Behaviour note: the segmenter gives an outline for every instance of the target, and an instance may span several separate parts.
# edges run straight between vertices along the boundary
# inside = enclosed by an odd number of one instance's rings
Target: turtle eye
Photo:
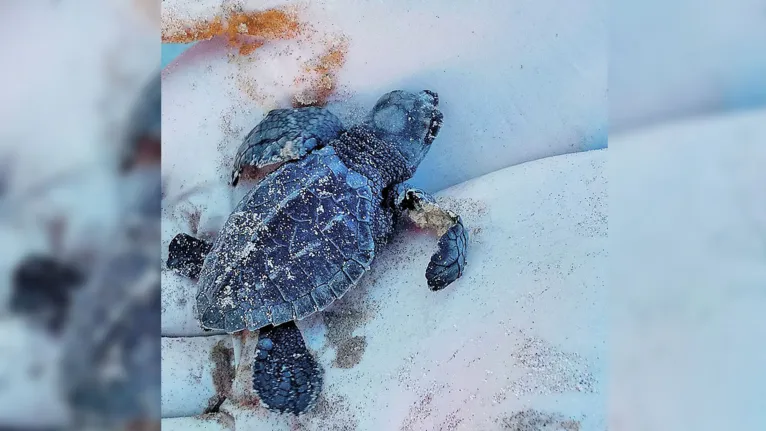
[[[375,125],[380,129],[393,134],[401,133],[405,130],[407,123],[407,114],[401,107],[394,105],[388,106],[375,112],[374,117]]]

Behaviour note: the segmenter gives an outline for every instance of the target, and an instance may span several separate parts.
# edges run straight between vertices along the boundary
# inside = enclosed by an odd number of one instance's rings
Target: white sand
[[[63,401],[57,384],[59,377],[58,359],[60,354],[60,345],[41,331],[33,329],[23,320],[7,316],[0,318],[0,329],[3,335],[0,339],[0,351],[3,355],[0,359],[0,406],[0,424],[6,427],[31,428],[55,427],[67,421],[69,416],[69,410]]]
[[[286,104],[299,87],[292,83],[300,66],[321,48],[323,39],[345,36],[349,44],[347,61],[339,76],[340,93],[345,103],[334,108],[344,119],[353,118],[369,108],[382,93],[397,88],[419,90],[427,87],[440,93],[445,117],[442,135],[417,174],[417,183],[434,191],[507,166],[552,155],[607,146],[606,4],[601,1],[514,2],[490,1],[482,5],[472,2],[434,2],[328,0],[295,3],[300,19],[313,27],[306,40],[271,42],[246,59],[235,54],[231,60],[224,40],[211,40],[194,45],[166,69],[164,77],[164,132],[171,176],[180,167],[182,148],[197,149],[202,145],[221,147],[216,160],[232,156],[242,138],[268,109]],[[273,2],[245,2],[248,9],[262,10]],[[199,168],[196,175],[209,179],[218,173]]]
[[[766,110],[688,120],[610,139],[610,307],[612,311],[611,398],[612,424],[622,430],[674,430],[765,429],[766,374],[762,370],[766,359],[766,322],[764,318],[766,275],[766,169]]]
[[[494,426],[518,412],[533,408],[580,422],[583,430],[604,427],[603,395],[606,329],[605,286],[607,226],[606,221],[606,180],[602,172],[607,151],[596,151],[541,160],[502,170],[441,192],[445,205],[460,213],[473,233],[466,276],[440,293],[429,292],[423,275],[436,239],[412,233],[396,240],[378,259],[362,284],[321,315],[299,322],[307,342],[325,370],[325,388],[317,410],[299,420],[308,429],[325,429],[328,423],[349,425],[353,429],[447,429],[447,422],[460,423],[456,429],[478,429]],[[290,429],[291,420],[253,408],[240,409],[229,403],[222,408],[233,416],[238,427],[276,429]],[[192,323],[175,323],[178,328]]]
[[[0,171],[4,189],[0,201],[0,242],[5,247],[0,256],[0,422],[4,427],[57,428],[67,421],[69,413],[58,389],[58,343],[8,313],[10,274],[21,258],[32,252],[70,255],[96,250],[103,245],[115,223],[116,207],[115,180],[111,166],[128,115],[138,92],[158,66],[157,57],[147,57],[146,52],[156,49],[158,34],[139,7],[146,7],[146,2],[85,0],[74,2],[12,2],[3,4],[0,16],[0,37],[9,42],[0,45],[0,79],[4,84],[0,90]],[[48,228],[56,222],[63,222],[65,229],[59,241],[52,241]]]
[[[226,390],[222,388],[217,390],[214,376],[216,372],[221,372],[220,368],[223,362],[218,358],[213,358],[214,350],[231,349],[232,344],[230,336],[221,335],[217,336],[174,338],[162,337],[162,417],[177,417],[201,414],[211,405],[215,405],[215,397],[217,393]]]
[[[601,288],[606,229],[605,181],[601,173],[604,151],[518,166],[445,191],[475,233],[467,275],[441,294],[428,291],[423,274],[436,239],[411,236],[393,245],[359,287],[328,314],[301,322],[305,338],[326,371],[323,398],[316,412],[300,420],[309,430],[344,425],[358,429],[474,429],[519,420],[531,406],[562,420],[582,421],[583,430],[603,428],[601,383],[603,336]],[[397,88],[416,90],[427,88],[439,91],[446,124],[414,181],[433,191],[516,163],[606,145],[605,9],[600,3],[512,4],[496,1],[484,8],[454,2],[434,8],[427,4],[330,1],[299,5],[299,16],[317,31],[297,41],[272,42],[256,51],[251,58],[237,56],[220,40],[197,43],[163,72],[163,174],[166,186],[163,226],[163,257],[170,239],[178,232],[216,232],[246,187],[232,193],[225,185],[234,152],[243,138],[269,109],[286,106],[291,96],[304,87],[293,82],[305,60],[322,51],[324,39],[345,36],[349,43],[347,61],[339,75],[341,103],[329,107],[348,123],[356,122],[382,93]],[[163,335],[203,335],[193,316],[194,284],[168,273],[163,275]],[[257,409],[239,409],[228,401],[220,408],[242,429],[290,429],[291,420]],[[176,405],[195,405],[197,414],[207,406],[199,396],[182,397]],[[222,422],[199,419],[197,426],[219,428]],[[167,425],[186,426],[186,420],[172,419]]]

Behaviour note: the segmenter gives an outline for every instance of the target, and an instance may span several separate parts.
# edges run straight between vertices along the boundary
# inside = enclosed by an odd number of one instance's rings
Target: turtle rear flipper
[[[270,165],[300,159],[313,149],[322,147],[340,135],[343,130],[343,126],[341,122],[335,115],[324,109],[316,107],[307,107],[291,109],[279,109],[270,111],[262,121],[250,131],[240,146],[235,157],[231,181],[231,186],[236,186],[243,170],[247,167],[261,168]]]
[[[275,327],[269,326],[261,329],[257,345],[256,356],[253,366],[253,388],[260,399],[262,405],[270,410],[282,413],[288,412],[297,415],[304,413],[313,407],[322,388],[322,370],[307,348],[294,320]]]

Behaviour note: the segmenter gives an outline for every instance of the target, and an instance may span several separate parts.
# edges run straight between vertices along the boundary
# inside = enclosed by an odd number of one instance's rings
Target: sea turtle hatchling
[[[436,93],[427,90],[417,93],[394,91],[381,97],[363,123],[345,130],[338,117],[319,107],[272,110],[246,137],[236,155],[231,184],[236,185],[243,168],[258,168],[280,162],[285,162],[251,189],[235,208],[212,244],[180,233],[170,243],[167,266],[187,276],[198,277],[197,314],[203,328],[234,332],[259,330],[253,366],[253,389],[262,404],[274,411],[299,414],[311,409],[322,388],[322,371],[310,353],[294,321],[325,309],[342,296],[368,271],[378,251],[389,241],[397,221],[407,216],[419,226],[435,230],[441,237],[425,273],[429,289],[439,290],[458,279],[464,272],[468,234],[459,215],[438,206],[432,196],[406,183],[429,150],[443,123]]]

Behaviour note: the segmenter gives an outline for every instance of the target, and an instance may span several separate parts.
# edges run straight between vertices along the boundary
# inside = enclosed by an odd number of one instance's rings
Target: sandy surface
[[[603,408],[606,336],[605,286],[607,226],[606,221],[606,179],[603,172],[606,150],[543,159],[503,170],[443,191],[439,196],[444,204],[462,215],[472,234],[466,276],[440,293],[428,291],[423,274],[436,239],[412,232],[400,236],[375,262],[374,268],[353,291],[321,314],[299,322],[307,343],[325,370],[325,389],[316,409],[295,422],[250,405],[242,407],[228,401],[220,407],[240,426],[269,429],[290,429],[298,424],[306,429],[328,429],[329,425],[361,430],[374,429],[492,429],[537,413],[579,424],[580,429],[603,429],[605,418]]]
[[[225,37],[198,43],[165,69],[163,84],[163,130],[169,189],[180,187],[172,177],[187,165],[186,153],[212,158],[211,170],[196,169],[196,176],[207,181],[217,181],[228,158],[232,157],[243,137],[269,109],[289,105],[292,98],[312,82],[303,80],[305,68],[335,43],[347,43],[345,62],[337,74],[336,102],[330,105],[344,120],[352,121],[368,110],[382,93],[399,88],[414,90],[429,88],[440,93],[445,119],[442,135],[416,175],[416,181],[431,192],[507,166],[552,155],[606,147],[607,119],[606,5],[604,1],[522,2],[488,1],[483,6],[462,2],[370,2],[338,0],[309,2],[244,2],[243,10],[262,10],[289,4],[306,30],[293,39],[270,41],[245,57],[229,46]],[[165,2],[180,11],[170,15],[192,18],[215,15],[221,2],[205,1],[188,10],[181,8],[182,1]]]
[[[762,315],[766,300],[766,201],[763,197],[766,180],[766,109],[744,113],[699,118],[614,137],[610,142],[609,180],[610,184],[610,260],[611,356],[610,403],[613,427],[623,430],[674,430],[763,429],[766,424],[766,382],[762,370],[766,355],[762,341],[766,336],[766,321]]]

